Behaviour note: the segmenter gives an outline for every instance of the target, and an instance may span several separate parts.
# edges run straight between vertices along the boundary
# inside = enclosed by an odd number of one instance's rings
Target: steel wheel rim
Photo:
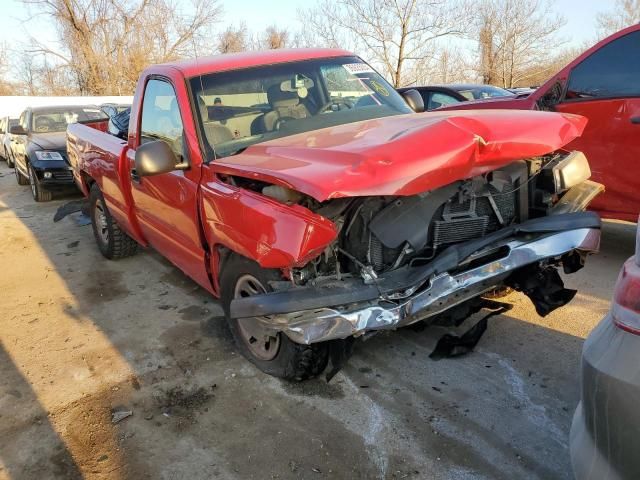
[[[37,194],[35,180],[33,173],[33,171],[31,167],[28,168],[29,181],[31,188],[32,193],[34,197],[35,198]]]
[[[268,361],[273,360],[276,356],[279,350],[280,344],[280,337],[279,333],[271,329],[266,328],[258,318],[249,318],[245,319],[238,319],[238,328],[243,340],[253,355],[261,360]],[[266,289],[258,279],[249,274],[245,274],[238,279],[234,291],[234,298],[242,298],[258,294],[267,293]]]
[[[108,223],[107,220],[105,208],[101,200],[96,200],[94,208],[94,219],[96,227],[96,232],[103,244],[107,245],[109,241]]]

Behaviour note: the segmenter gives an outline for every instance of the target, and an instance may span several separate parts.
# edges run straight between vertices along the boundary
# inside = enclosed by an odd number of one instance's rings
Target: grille
[[[73,178],[72,172],[70,171],[57,171],[52,173],[54,179],[56,180],[67,181],[71,181]]]
[[[464,241],[484,236],[487,232],[487,228],[489,224],[489,217],[485,215],[471,218],[458,218],[447,221],[435,221],[433,225],[433,247],[436,248],[442,245]]]

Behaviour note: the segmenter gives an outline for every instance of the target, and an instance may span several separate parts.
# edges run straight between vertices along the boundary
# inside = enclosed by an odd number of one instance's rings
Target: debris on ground
[[[133,415],[133,412],[130,410],[114,410],[116,411],[112,411],[112,424],[116,424],[128,417]]]
[[[73,213],[82,212],[86,215],[88,215],[89,207],[88,200],[84,199],[74,200],[66,203],[59,207],[54,216],[53,221],[57,222],[61,220],[65,217]]]
[[[76,225],[77,226],[85,226],[90,224],[91,222],[91,218],[83,213],[76,213],[71,216],[72,219]]]
[[[483,308],[489,310],[489,313],[482,318],[462,335],[460,336],[447,333],[440,338],[435,348],[429,356],[433,360],[439,360],[443,358],[460,356],[471,352],[477,344],[487,329],[489,318],[503,313],[511,309],[513,305],[486,299]]]
[[[209,400],[212,395],[204,387],[200,387],[192,391],[186,391],[181,388],[183,387],[174,387],[164,392],[163,396],[158,399],[158,405],[164,409],[167,409],[173,407],[178,407],[190,409],[193,408],[197,408],[205,404]]]

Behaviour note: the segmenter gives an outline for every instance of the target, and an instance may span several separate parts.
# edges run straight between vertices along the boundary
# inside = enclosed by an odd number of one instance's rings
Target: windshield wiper
[[[233,156],[241,153],[245,151],[248,147],[249,146],[245,146],[233,151],[226,155],[224,156]]]

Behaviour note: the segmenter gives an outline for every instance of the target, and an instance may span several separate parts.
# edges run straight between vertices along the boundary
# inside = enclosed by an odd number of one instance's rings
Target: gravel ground
[[[635,225],[607,222],[604,227],[602,251],[584,270],[568,278],[567,285],[580,290],[573,303],[541,320],[525,297],[515,293],[506,298],[516,306],[508,314],[494,317],[475,351],[464,357],[434,361],[428,358],[429,332],[409,329],[382,334],[358,343],[350,362],[329,384],[320,379],[294,385],[264,375],[237,354],[224,323],[211,320],[221,313],[216,301],[156,253],[147,251],[117,263],[103,259],[95,246],[90,226],[77,226],[73,215],[53,224],[52,218],[58,207],[77,197],[65,197],[43,205],[32,201],[27,187],[19,187],[4,162],[0,169],[0,480],[64,478],[127,479],[272,479],[372,478],[479,479],[571,479],[567,443],[572,413],[578,399],[578,365],[583,340],[607,310],[613,284],[623,260],[633,253]]]

